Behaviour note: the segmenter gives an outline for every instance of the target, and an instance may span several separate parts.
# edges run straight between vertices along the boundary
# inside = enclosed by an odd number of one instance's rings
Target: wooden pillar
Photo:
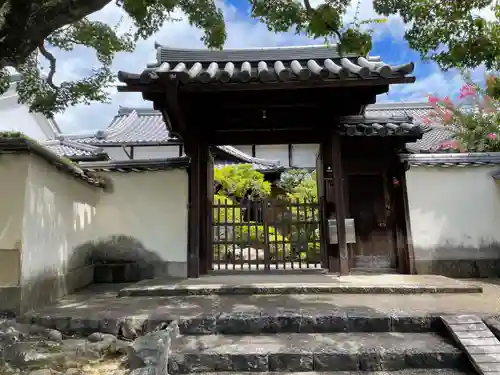
[[[346,210],[344,188],[344,177],[342,163],[341,140],[340,135],[335,128],[331,134],[332,154],[332,168],[335,202],[335,212],[337,227],[338,250],[339,258],[339,272],[340,276],[349,274],[349,268],[348,249],[346,239],[346,226],[345,228]]]
[[[201,214],[199,219],[200,235],[200,274],[203,275],[208,273],[211,267],[211,259],[213,232],[212,227],[212,209],[213,185],[212,168],[213,164],[208,144],[200,142],[200,178],[199,201]]]
[[[196,141],[190,140],[185,140],[185,146],[186,154],[190,157],[189,176],[189,201],[188,224],[188,252],[187,256],[188,274],[188,278],[197,278],[200,274],[200,255],[200,230],[199,223],[201,214],[200,210],[199,201],[200,175],[200,151]]]
[[[405,230],[406,238],[407,262],[407,272],[410,274],[416,274],[416,270],[414,250],[412,237],[408,198],[406,176],[406,172],[409,168],[402,168],[400,184],[402,191],[403,206],[404,212]]]
[[[185,141],[185,147],[186,153],[190,158],[189,201],[188,271],[188,277],[195,278],[208,273],[211,264],[212,226],[212,189],[213,181],[211,169],[212,165],[210,153],[208,145],[195,137]]]

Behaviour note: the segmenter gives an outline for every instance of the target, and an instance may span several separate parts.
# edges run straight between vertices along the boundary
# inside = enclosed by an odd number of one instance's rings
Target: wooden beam
[[[213,83],[204,84],[196,83],[188,84],[181,87],[184,92],[200,92],[207,91],[211,92],[218,91],[245,91],[256,90],[260,91],[269,90],[285,90],[306,89],[327,87],[334,88],[363,87],[383,86],[388,88],[389,84],[396,84],[411,83],[415,82],[415,77],[401,77],[386,79],[376,77],[364,79],[353,78],[340,80],[312,80],[308,81],[270,82],[229,83],[225,84]],[[145,91],[146,87],[142,86],[142,90],[133,87],[135,85],[128,85],[129,89],[124,91]]]
[[[220,131],[216,131],[212,133],[207,133],[206,138],[207,142],[214,145],[226,145],[230,144],[235,146],[240,145],[257,144],[261,145],[278,144],[284,144],[296,142],[314,144],[321,142],[322,137],[319,130],[309,129],[298,130],[290,129],[285,129],[280,131]]]
[[[332,167],[335,197],[335,209],[337,228],[337,234],[339,254],[339,272],[340,276],[349,274],[349,268],[348,249],[346,239],[346,229],[345,225],[346,213],[346,208],[344,192],[344,178],[342,162],[341,141],[341,136],[335,131],[331,131],[332,155]]]
[[[385,91],[379,86],[373,87],[357,87],[346,90],[333,90],[330,88],[322,88],[303,90],[299,91],[295,90],[281,90],[278,95],[275,91],[242,91],[238,92],[226,91],[219,92],[215,91],[209,94],[206,92],[196,92],[183,93],[189,98],[189,102],[193,108],[205,107],[207,109],[216,109],[216,112],[220,113],[222,108],[258,108],[275,107],[279,108],[302,107],[322,107],[327,108],[331,111],[332,107],[337,105],[342,108],[349,107],[359,107],[368,104],[373,103],[377,95]]]

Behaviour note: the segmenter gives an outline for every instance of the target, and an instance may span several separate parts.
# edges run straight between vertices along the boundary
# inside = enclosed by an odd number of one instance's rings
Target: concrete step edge
[[[405,315],[388,315],[375,313],[355,312],[306,313],[299,311],[282,312],[270,313],[261,312],[206,314],[189,317],[178,317],[166,313],[140,317],[108,314],[85,316],[46,315],[42,313],[34,313],[26,314],[21,320],[27,323],[31,323],[58,330],[66,334],[72,334],[83,335],[92,333],[97,331],[116,335],[124,331],[130,331],[131,326],[139,335],[148,333],[165,323],[168,324],[174,320],[178,322],[180,332],[184,334],[206,335],[213,334],[311,333],[346,332],[406,332],[410,333],[429,332],[441,332],[445,330],[439,314],[409,316]]]
[[[177,374],[224,371],[250,371],[257,372],[280,371],[292,372],[311,371],[331,371],[335,370],[350,371],[394,371],[409,368],[466,368],[469,363],[463,351],[447,340],[435,334],[425,333],[400,334],[396,335],[388,333],[364,333],[356,334],[335,333],[331,334],[285,334],[248,336],[226,335],[196,336],[182,336],[172,340],[168,362],[170,373]]]
[[[475,373],[471,371],[466,371],[455,369],[444,368],[442,369],[407,369],[392,371],[329,371],[317,372],[313,371],[299,372],[262,372],[258,375],[292,375],[290,374],[299,375],[475,375]],[[206,372],[205,375],[256,375],[252,372]]]
[[[118,293],[118,297],[158,297],[177,296],[200,295],[253,295],[260,294],[264,295],[269,294],[279,295],[300,294],[399,294],[403,295],[414,294],[433,294],[482,293],[483,289],[477,285],[451,286],[436,287],[424,286],[359,286],[331,285],[314,284],[306,285],[240,285],[236,286],[218,285],[189,285],[185,286],[173,285],[158,286],[148,287],[149,286],[128,287],[121,289]]]

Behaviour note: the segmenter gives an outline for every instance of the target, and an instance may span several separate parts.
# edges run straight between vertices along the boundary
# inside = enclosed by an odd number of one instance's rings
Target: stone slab
[[[456,342],[464,351],[475,369],[481,374],[500,373],[500,342],[482,321],[480,317],[471,314],[467,315],[443,316],[442,318],[443,322]],[[456,331],[456,326],[464,325],[470,328],[467,330]],[[481,329],[476,328],[481,325]],[[472,328],[471,324],[475,325]],[[486,332],[490,333],[488,336]]]
[[[500,310],[500,279],[489,280],[472,280],[467,283],[476,283],[484,289],[483,293],[454,294],[372,295],[341,294],[295,295],[247,295],[227,296],[214,295],[206,296],[150,297],[116,298],[117,292],[127,285],[121,284],[99,284],[67,296],[53,304],[25,314],[24,318],[28,320],[33,318],[47,326],[60,325],[67,327],[71,324],[74,329],[85,332],[99,330],[100,325],[110,333],[117,332],[121,324],[128,321],[138,322],[148,329],[160,323],[167,323],[177,318],[188,319],[201,319],[208,317],[212,319],[224,313],[240,314],[246,313],[285,317],[291,314],[307,316],[321,316],[336,315],[339,311],[356,316],[391,316],[396,329],[404,332],[406,324],[417,328],[422,320],[423,329],[428,331],[429,323],[435,321],[435,317],[447,314],[474,314],[485,318],[497,315]],[[439,325],[443,325],[439,318]],[[465,329],[466,325],[460,325]]]
[[[327,312],[318,312],[314,313],[301,310],[285,310],[242,312],[212,313],[190,316],[175,316],[157,311],[149,315],[145,314],[120,317],[110,315],[106,311],[84,318],[68,315],[53,315],[41,313],[33,313],[25,316],[32,323],[49,328],[57,329],[67,334],[89,334],[96,331],[100,331],[115,334],[124,330],[132,324],[140,333],[150,332],[164,323],[168,324],[174,320],[178,321],[180,332],[184,334],[255,334],[278,333],[321,333],[344,332],[387,332],[418,333],[442,331],[442,322],[437,315],[416,315],[407,316],[403,314],[383,314],[370,311],[360,307],[351,309],[337,309]]]
[[[467,363],[462,351],[452,343],[435,334],[425,333],[324,333],[320,334],[282,334],[249,336],[243,335],[196,335],[182,336],[172,348],[172,354],[169,360],[170,373],[186,373],[218,371],[250,371],[254,372],[279,371],[289,372],[312,371],[331,371],[335,370],[352,371],[366,371],[399,370],[407,368],[460,368]]]
[[[500,339],[500,319],[497,317],[490,317],[483,320],[486,325],[492,332],[496,337]]]
[[[339,276],[328,274],[302,275],[250,275],[210,275],[199,278],[179,281],[158,279],[146,280],[124,288],[119,291],[118,296],[141,297],[165,296],[208,295],[244,295],[267,294],[396,294],[453,293],[482,293],[482,286],[475,284],[471,284],[437,275],[400,275],[396,274],[376,275],[361,275]]]
[[[464,371],[453,369],[404,369],[406,370],[390,371],[342,371],[320,372],[313,371],[307,372],[295,372],[294,375],[477,375],[473,372],[469,371]],[[249,375],[248,372],[209,372],[205,375]],[[263,372],[258,375],[283,375],[283,373],[277,372]]]

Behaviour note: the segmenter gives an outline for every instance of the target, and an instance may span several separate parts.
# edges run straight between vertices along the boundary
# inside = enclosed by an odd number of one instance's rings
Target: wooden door
[[[394,232],[393,223],[390,212],[391,212],[390,203],[387,198],[384,176],[380,174],[365,174],[363,175],[350,175],[348,178],[350,215],[355,221],[355,225],[357,241],[352,247],[352,267],[360,269],[374,271],[394,268],[397,266],[396,251],[393,240]]]

